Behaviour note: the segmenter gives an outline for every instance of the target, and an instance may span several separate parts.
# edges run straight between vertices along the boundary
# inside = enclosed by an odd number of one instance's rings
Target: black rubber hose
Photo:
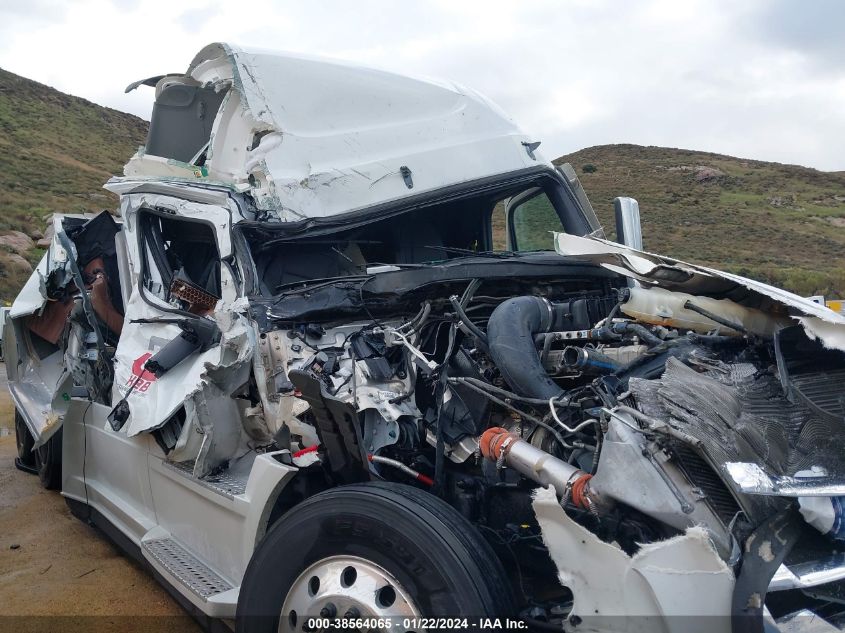
[[[718,346],[723,345],[728,345],[740,343],[745,343],[741,337],[720,335],[709,335],[699,334],[692,332],[688,332],[685,337],[692,342],[704,345]]]
[[[474,336],[482,342],[485,346],[488,345],[488,338],[470,319],[464,310],[457,296],[454,295],[450,297],[450,302],[455,310],[457,315],[460,320],[470,332]]]
[[[626,333],[635,335],[650,347],[653,347],[666,342],[650,331],[641,324],[625,321],[612,324],[611,328],[615,332],[621,334]]]
[[[747,329],[740,324],[736,324],[697,305],[688,300],[684,304],[684,308],[695,312],[717,323],[735,331],[747,334]]]
[[[548,408],[549,404],[548,399],[540,399],[527,397],[495,386],[480,379],[469,377],[461,376],[448,379],[450,382],[457,384],[468,383],[485,390],[489,393],[495,394],[501,397],[515,401],[524,403],[538,407]],[[561,407],[568,406],[558,401],[557,406]]]
[[[498,305],[489,318],[487,330],[487,337],[490,356],[506,381],[516,392],[535,398],[548,400],[559,396],[565,391],[554,383],[543,368],[534,340],[536,334],[566,329],[568,304],[553,304],[542,298],[533,296],[523,296],[509,299]]]
[[[436,441],[434,484],[433,493],[442,498],[446,492],[446,483],[444,479],[445,457],[445,446],[443,410],[443,402],[448,376],[449,375],[445,367],[435,387],[436,393],[437,413],[435,433]]]

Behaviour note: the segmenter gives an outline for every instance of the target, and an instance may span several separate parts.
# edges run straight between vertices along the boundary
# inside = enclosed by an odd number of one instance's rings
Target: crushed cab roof
[[[207,149],[188,163],[153,155],[142,147],[125,167],[123,180],[164,180],[222,184],[252,194],[259,209],[268,211],[271,219],[286,221],[333,216],[447,186],[548,163],[526,145],[529,140],[506,114],[480,94],[454,83],[415,78],[361,66],[300,55],[242,49],[225,43],[209,44],[197,54],[184,75],[164,75],[156,82],[156,96],[175,82],[226,93],[216,115]]]

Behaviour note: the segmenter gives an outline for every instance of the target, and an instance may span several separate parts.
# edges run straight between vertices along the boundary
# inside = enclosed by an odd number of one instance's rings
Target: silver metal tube
[[[544,486],[552,486],[560,498],[568,499],[575,483],[580,481],[578,494],[573,494],[573,500],[576,504],[593,509],[606,506],[599,493],[589,487],[587,483],[590,478],[589,474],[570,464],[534,446],[513,433],[501,428],[494,427],[489,429],[480,437],[479,444],[482,454],[489,460],[504,464],[530,479]]]
[[[559,496],[564,496],[567,492],[570,481],[578,475],[584,475],[583,471],[537,448],[523,440],[518,440],[509,447],[505,459],[507,465],[523,475],[545,486],[552,485]]]

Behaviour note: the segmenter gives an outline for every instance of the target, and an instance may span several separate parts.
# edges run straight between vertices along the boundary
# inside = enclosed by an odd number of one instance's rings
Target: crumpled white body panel
[[[735,579],[732,572],[719,557],[703,528],[691,528],[684,535],[644,546],[632,557],[615,545],[606,543],[568,517],[560,506],[554,490],[549,487],[536,490],[533,505],[542,533],[543,539],[558,570],[560,582],[573,591],[574,602],[571,614],[583,620],[573,631],[626,631],[631,633],[661,631],[713,633],[730,630],[731,601]]]
[[[802,325],[810,338],[820,340],[825,347],[845,351],[845,318],[826,307],[784,290],[737,275],[626,247],[619,244],[595,238],[587,238],[555,232],[555,249],[559,253],[599,264],[608,269],[637,280],[645,286],[657,286],[668,290],[700,295],[717,294],[721,295],[742,287],[771,304],[778,304],[782,312],[788,312],[794,323]],[[684,273],[689,278],[679,281],[658,278],[662,271]]]
[[[532,158],[521,143],[529,141],[508,116],[480,94],[457,84],[414,78],[343,62],[298,55],[247,50],[224,44],[211,44],[198,53],[185,75],[194,81],[229,90],[214,123],[205,169],[139,153],[126,165],[125,174],[133,178],[221,183],[239,191],[250,191],[258,207],[285,221],[334,216],[477,179],[548,163],[537,154]],[[402,168],[410,170],[410,183],[403,177]]]
[[[39,310],[45,305],[46,301],[43,290],[44,283],[49,272],[48,267],[48,254],[45,254],[41,259],[35,269],[18,294],[15,299],[9,314],[9,318],[16,318],[32,314]]]

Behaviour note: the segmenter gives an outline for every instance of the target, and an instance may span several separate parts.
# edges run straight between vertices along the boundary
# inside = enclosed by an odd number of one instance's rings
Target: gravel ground
[[[72,516],[60,494],[42,489],[37,477],[17,470],[14,465],[16,450],[12,404],[7,387],[5,364],[0,363],[0,631],[26,632],[31,631],[174,631],[199,632],[199,628],[144,569],[125,556],[101,533]]]

